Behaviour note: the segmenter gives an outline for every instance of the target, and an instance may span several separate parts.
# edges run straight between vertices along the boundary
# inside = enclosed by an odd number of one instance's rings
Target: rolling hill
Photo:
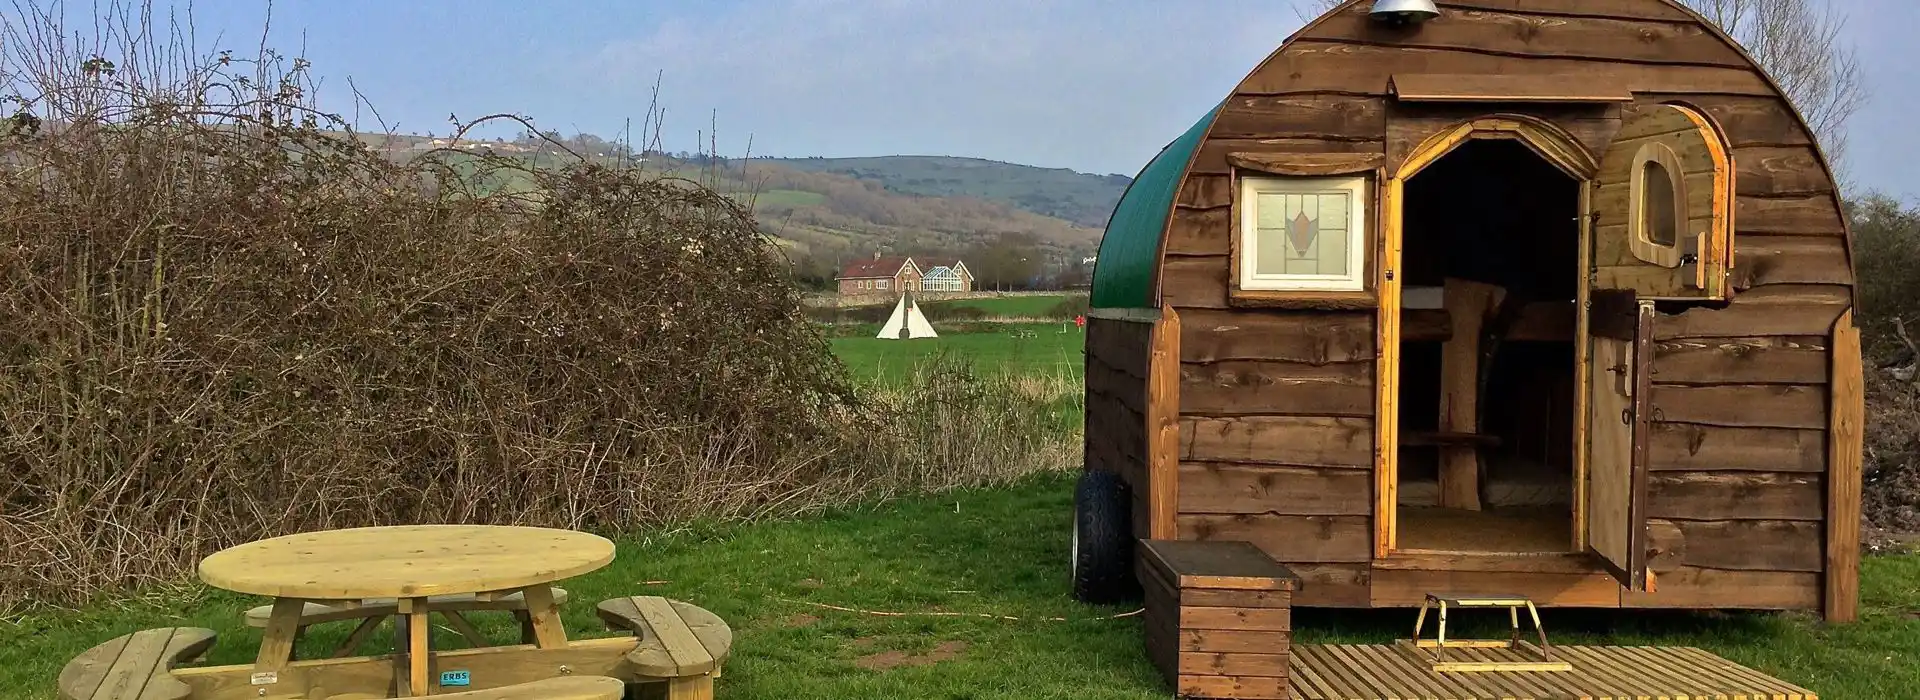
[[[811,284],[826,285],[843,262],[877,253],[951,256],[1015,246],[1032,252],[1041,267],[1071,265],[1095,250],[1107,216],[1130,179],[966,158],[928,156],[822,159],[720,159],[652,152],[636,160],[641,169],[697,181],[751,207],[764,231],[775,237]],[[462,150],[487,151],[547,167],[572,161],[556,149],[500,142],[461,143]],[[399,159],[426,152],[434,145],[430,136],[362,136]],[[590,160],[634,164],[635,159],[575,149]],[[513,189],[525,183],[510,182],[497,185]]]
[[[1062,219],[1085,227],[1103,228],[1112,209],[1132,179],[1127,176],[1082,173],[1068,169],[1044,168],[972,158],[940,156],[886,156],[851,158],[762,158],[751,162],[772,162],[798,170],[839,174],[879,183],[890,191],[934,197],[970,197],[1004,204],[1040,215]]]

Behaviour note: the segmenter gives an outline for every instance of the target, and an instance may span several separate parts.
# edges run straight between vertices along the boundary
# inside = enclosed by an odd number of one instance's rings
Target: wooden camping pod
[[[1369,20],[1364,0],[1351,0],[1303,28],[1242,80],[1231,95],[1147,165],[1118,206],[1099,254],[1087,340],[1087,467],[1120,472],[1133,487],[1136,536],[1251,541],[1301,577],[1295,605],[1346,607],[1414,606],[1425,592],[1525,594],[1545,606],[1818,609],[1833,621],[1856,615],[1862,404],[1850,239],[1830,170],[1806,124],[1773,81],[1725,34],[1673,0],[1449,0],[1428,23],[1394,28]],[[1440,307],[1413,303],[1411,281],[1437,264],[1435,211],[1452,156],[1521,144],[1539,172],[1565,179],[1564,214],[1534,235],[1573,252],[1559,273],[1568,296],[1518,301],[1504,318],[1491,298],[1475,318],[1498,324],[1506,348],[1557,341],[1569,358],[1554,371],[1556,424],[1509,433],[1511,449],[1564,449],[1570,473],[1565,547],[1528,550],[1409,543],[1400,515],[1413,495],[1403,458],[1439,451],[1440,504],[1471,512],[1495,438],[1441,425],[1406,429],[1409,416],[1425,422],[1431,409],[1406,403],[1409,387],[1438,381],[1442,402],[1485,395],[1443,358],[1431,348],[1486,334],[1451,287]],[[1278,291],[1250,288],[1247,252],[1270,223],[1251,212],[1262,177],[1358,181],[1350,242],[1362,252],[1354,288]],[[1527,527],[1489,527],[1473,536],[1498,539]]]

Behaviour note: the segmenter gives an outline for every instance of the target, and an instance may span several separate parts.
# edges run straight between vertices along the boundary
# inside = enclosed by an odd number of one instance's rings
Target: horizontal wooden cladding
[[[1085,380],[1086,394],[1089,399],[1104,399],[1117,402],[1133,413],[1141,415],[1143,422],[1147,407],[1147,380],[1119,371],[1097,360],[1089,360],[1085,369]]]
[[[1178,633],[1178,649],[1183,652],[1244,653],[1266,653],[1287,648],[1290,638],[1289,633],[1257,630],[1231,630],[1181,629]]]
[[[1392,76],[1389,89],[1397,102],[1466,103],[1482,104],[1491,103],[1625,103],[1634,100],[1631,91],[1624,85],[1596,83],[1573,76],[1521,76],[1474,74],[1406,73]]]
[[[1818,336],[1787,337],[1679,339],[1655,342],[1654,381],[1667,384],[1825,384],[1828,380],[1831,359],[1826,339]]]
[[[1288,631],[1290,627],[1290,608],[1216,607],[1188,605],[1183,601],[1177,612],[1178,625],[1184,629],[1246,630],[1253,631]]]
[[[1455,9],[1524,12],[1537,15],[1591,17],[1655,20],[1691,23],[1696,21],[1692,16],[1679,9],[1663,3],[1640,0],[1441,0],[1436,4],[1442,9]]]
[[[1803,473],[1669,472],[1656,473],[1649,478],[1648,514],[1653,518],[1707,520],[1772,520],[1817,521],[1823,518],[1825,493],[1820,475]]]
[[[1586,104],[1574,105],[1505,105],[1492,109],[1485,105],[1431,104],[1396,104],[1389,107],[1386,151],[1389,168],[1397,169],[1413,151],[1434,135],[1454,128],[1465,121],[1488,116],[1489,112],[1530,116],[1552,123],[1570,136],[1596,160],[1621,127],[1617,107]]]
[[[1170,220],[1165,245],[1166,256],[1214,256],[1223,257],[1229,255],[1232,232],[1230,209],[1224,206],[1210,209],[1175,208]]]
[[[1095,318],[1089,319],[1087,327],[1086,354],[1090,361],[1096,359],[1105,365],[1133,376],[1142,378],[1147,377],[1152,325],[1144,323],[1130,323],[1116,320]]]
[[[1666,520],[1650,520],[1650,528],[1677,530],[1679,541],[1669,547],[1681,552],[1679,564],[1688,567],[1735,570],[1821,572],[1824,559],[1824,544],[1821,523],[1816,521],[1744,520],[1707,521]]]
[[[1227,207],[1231,205],[1233,198],[1231,178],[1225,174],[1205,175],[1188,174],[1175,198],[1176,207],[1200,209]]]
[[[1826,409],[1827,391],[1824,387],[1797,385],[1747,385],[1691,386],[1656,384],[1653,389],[1652,402],[1655,421],[1700,424],[1734,427],[1762,427],[1808,429],[1823,429],[1829,423]]]
[[[1146,472],[1146,434],[1144,417],[1109,398],[1094,396],[1088,399],[1085,415],[1085,437],[1083,458],[1087,468],[1118,474],[1124,481],[1134,487],[1134,498],[1144,501]],[[1144,518],[1136,518],[1136,525],[1144,524]]]
[[[1375,314],[1364,312],[1267,311],[1231,311],[1182,309],[1181,359],[1185,362],[1213,362],[1235,360],[1265,360],[1314,364],[1370,362],[1375,359]]]
[[[1825,172],[1812,145],[1797,146],[1751,146],[1734,148],[1732,154],[1736,171],[1735,185],[1737,195],[1747,196],[1752,195],[1817,194],[1833,192],[1834,185]]]
[[[1378,97],[1330,94],[1274,96],[1235,96],[1227,100],[1208,133],[1210,138],[1227,139],[1293,139],[1297,138],[1378,139],[1385,131],[1385,99]]]
[[[1320,39],[1337,31],[1324,25],[1315,28],[1309,37],[1293,42],[1268,60],[1237,87],[1238,95],[1273,95],[1306,92],[1340,91],[1386,95],[1390,76],[1397,72],[1497,73],[1541,75],[1585,74],[1596,79],[1633,85],[1638,91],[1686,93],[1696,92],[1764,96],[1777,94],[1755,70],[1746,67],[1637,64],[1590,58],[1537,57],[1520,59],[1514,54],[1475,48],[1436,48],[1428,42],[1401,43],[1397,45],[1360,44]],[[1446,22],[1433,22],[1421,28],[1423,33]],[[1512,46],[1516,43],[1495,41],[1489,46]]]
[[[1655,423],[1652,427],[1649,460],[1650,468],[1655,471],[1744,471],[1818,473],[1826,470],[1826,436],[1824,430],[1759,429]]]
[[[1267,153],[1384,153],[1384,141],[1378,133],[1366,137],[1348,138],[1263,138],[1257,139],[1209,138],[1204,141],[1189,168],[1189,174],[1223,175],[1231,172],[1232,166],[1228,158],[1229,154],[1242,153],[1250,154]]]
[[[1472,10],[1448,12],[1442,20],[1424,24],[1414,33],[1372,20],[1365,11],[1349,11],[1329,18],[1312,30],[1312,37],[1334,37],[1389,46],[1468,50],[1509,56],[1582,59],[1613,62],[1702,65],[1745,69],[1750,65],[1735,48],[1711,35],[1705,26],[1692,23],[1652,22],[1591,17],[1545,16],[1514,12]],[[1429,72],[1474,73],[1483,72],[1435,67]],[[1568,70],[1561,75],[1579,75],[1578,71]]]
[[[1372,475],[1368,470],[1349,468],[1325,468],[1184,462],[1180,466],[1179,512],[1186,514],[1369,515],[1372,510]]]
[[[1830,194],[1763,196],[1740,196],[1735,199],[1736,208],[1734,222],[1737,229],[1736,248],[1741,237],[1761,234],[1840,237],[1845,233],[1844,221],[1836,198]]]
[[[1734,267],[1732,281],[1736,290],[1748,290],[1764,284],[1853,284],[1853,263],[1847,259],[1847,242],[1838,236],[1738,236],[1734,242]]]
[[[1177,519],[1180,539],[1245,541],[1255,544],[1277,561],[1310,563],[1323,562],[1366,562],[1372,555],[1370,518],[1365,516],[1212,515],[1181,514]]]
[[[1536,573],[1530,572],[1388,569],[1375,568],[1372,573],[1371,604],[1375,607],[1416,607],[1422,603],[1427,592],[1465,596],[1482,595],[1517,595],[1527,597],[1538,605],[1560,607],[1618,607],[1621,588],[1617,580],[1605,572],[1573,573]]]
[[[1289,664],[1288,654],[1254,653],[1233,654],[1223,653],[1184,652],[1179,655],[1180,668],[1184,674],[1215,676],[1283,677],[1288,676]],[[1232,694],[1219,697],[1239,697]]]
[[[1190,308],[1213,309],[1229,309],[1228,284],[1230,265],[1228,255],[1197,257],[1167,257],[1162,261],[1161,292],[1164,303],[1185,310]]]
[[[1237,415],[1372,416],[1374,411],[1373,362],[1367,361],[1327,364],[1240,360],[1201,364],[1183,364],[1180,369],[1180,410],[1183,415]]]
[[[1373,421],[1364,418],[1271,416],[1226,418],[1183,418],[1180,428],[1183,444],[1181,461],[1257,463],[1297,466],[1372,468],[1374,463]]]
[[[1796,610],[1819,608],[1822,589],[1819,574],[1801,572],[1735,571],[1689,567],[1657,574],[1656,592],[1622,591],[1622,607],[1641,608]]]
[[[1737,294],[1725,308],[1694,308],[1675,314],[1656,315],[1654,327],[1656,339],[1772,336],[1824,336],[1830,334],[1835,322],[1851,303],[1851,288],[1844,285],[1815,285],[1782,284],[1759,287]]]
[[[1853,274],[1845,240],[1840,237],[1738,235],[1735,239],[1735,262],[1730,273],[1731,281],[1736,289],[1746,289],[1769,284],[1852,284]]]
[[[1290,696],[1290,685],[1287,677],[1207,675],[1183,675],[1179,676],[1175,685],[1177,692],[1182,696],[1202,698],[1232,698],[1248,700],[1283,700]]]
[[[1364,563],[1289,563],[1288,565],[1302,581],[1302,588],[1293,594],[1293,605],[1307,607],[1361,608],[1370,607],[1370,567]]]
[[[1631,116],[1661,104],[1682,103],[1703,112],[1713,120],[1733,147],[1762,146],[1803,146],[1813,143],[1810,134],[1795,117],[1789,105],[1782,99],[1770,96],[1643,93],[1636,95],[1636,104],[1626,108],[1625,116]]]

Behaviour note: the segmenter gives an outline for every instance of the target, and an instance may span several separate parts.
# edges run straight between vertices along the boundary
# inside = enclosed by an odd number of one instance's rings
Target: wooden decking
[[[1472,700],[1631,700],[1645,698],[1664,700],[1817,700],[1817,694],[1694,648],[1555,646],[1555,656],[1572,662],[1573,670],[1564,672],[1486,673],[1432,673],[1400,647],[1389,645],[1293,645],[1291,696],[1294,700],[1386,700],[1407,699]],[[1487,660],[1525,660],[1506,649],[1449,649],[1449,656]]]

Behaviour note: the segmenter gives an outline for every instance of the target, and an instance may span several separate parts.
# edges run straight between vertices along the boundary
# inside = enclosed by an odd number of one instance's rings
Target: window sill
[[[1233,307],[1320,310],[1350,310],[1371,309],[1379,307],[1378,297],[1373,290],[1349,291],[1312,291],[1250,290],[1232,289],[1228,295],[1228,304]]]

